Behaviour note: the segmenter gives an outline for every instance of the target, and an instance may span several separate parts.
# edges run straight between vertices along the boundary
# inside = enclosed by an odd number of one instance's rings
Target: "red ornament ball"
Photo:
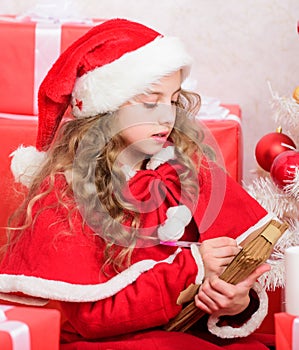
[[[296,146],[292,139],[288,136],[280,132],[273,132],[268,134],[267,134],[261,138],[258,142],[256,146],[255,155],[257,162],[265,171],[269,172],[271,167],[274,160],[279,154],[288,150],[291,148],[296,148]]]
[[[282,189],[294,179],[296,172],[296,168],[299,169],[299,151],[294,150],[290,150],[282,153],[277,156],[274,160],[270,170],[270,175],[273,181],[278,187]]]

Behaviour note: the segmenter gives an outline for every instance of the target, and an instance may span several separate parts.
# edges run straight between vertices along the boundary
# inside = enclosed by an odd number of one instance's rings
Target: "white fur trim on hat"
[[[46,152],[39,152],[34,146],[25,147],[22,145],[17,149],[9,155],[12,157],[11,164],[11,170],[14,176],[16,182],[20,183],[28,187],[29,187],[34,176],[46,158]]]
[[[156,82],[164,76],[180,69],[184,70],[183,71],[182,81],[186,78],[189,73],[191,62],[191,58],[178,38],[172,37],[164,37],[160,36],[149,43],[131,52],[126,53],[117,60],[88,72],[77,79],[73,90],[72,97],[73,114],[77,117],[87,117],[96,115],[100,113],[117,110],[121,105],[135,96],[144,92],[149,88],[151,84]]]
[[[230,338],[245,337],[254,332],[261,324],[267,314],[268,310],[268,297],[266,292],[258,282],[256,282],[253,287],[253,289],[258,295],[260,303],[258,310],[253,314],[249,320],[240,327],[236,328],[229,326],[225,326],[221,327],[217,326],[219,318],[214,316],[210,316],[208,320],[208,328],[210,332],[217,336],[221,338]]]
[[[161,241],[176,241],[180,239],[183,235],[186,227],[189,223],[192,217],[192,215],[188,207],[184,205],[181,205],[168,208],[166,214],[167,218],[163,224],[159,226],[158,231],[158,236]]]

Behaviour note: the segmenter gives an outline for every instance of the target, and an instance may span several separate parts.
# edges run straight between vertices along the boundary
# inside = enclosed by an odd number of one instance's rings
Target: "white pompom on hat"
[[[36,146],[37,157],[31,156],[35,168],[39,168],[36,159],[45,159],[38,153],[47,151],[54,138],[62,118],[67,108],[71,104],[74,117],[81,118],[93,116],[98,114],[117,110],[122,104],[137,95],[146,91],[152,83],[156,82],[164,76],[181,69],[183,80],[188,76],[192,60],[179,39],[174,37],[167,37],[141,24],[124,19],[112,19],[94,27],[76,41],[66,50],[61,55],[50,70],[40,86],[38,97],[39,119]],[[14,172],[16,181],[26,178],[26,186],[30,182],[26,175]],[[21,168],[17,164],[14,168],[23,171],[32,165]],[[14,154],[15,158],[18,150]]]

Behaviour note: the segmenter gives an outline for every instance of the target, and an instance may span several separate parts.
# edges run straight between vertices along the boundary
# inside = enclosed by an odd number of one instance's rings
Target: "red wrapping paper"
[[[231,114],[234,118],[207,120],[202,121],[208,128],[210,130],[218,145],[222,155],[225,167],[228,172],[236,181],[241,182],[242,178],[243,170],[243,140],[241,122],[241,108],[237,105],[224,105],[223,107],[227,108]]]
[[[85,23],[60,22],[54,21],[32,20],[28,17],[18,19],[12,16],[0,16],[0,59],[1,65],[6,68],[0,70],[0,84],[1,88],[0,111],[3,113],[26,114],[28,115],[37,114],[37,93],[40,82],[62,51],[96,24],[103,22],[103,20],[91,20]]]
[[[275,332],[276,350],[295,350],[299,349],[299,317],[283,312],[274,314],[275,322]]]
[[[274,338],[275,332],[275,324],[274,315],[282,311],[282,299],[283,289],[279,287],[280,288],[277,288],[273,291],[267,291],[268,299],[269,297],[268,309],[268,313],[267,315],[260,326],[257,330],[256,333],[271,334]]]
[[[60,313],[58,310],[41,308],[27,307],[12,307],[4,313],[6,319],[0,319],[0,325],[10,325],[11,330],[9,331],[0,330],[0,346],[1,350],[25,350],[26,345],[30,345],[30,350],[59,350],[60,324]],[[12,338],[17,329],[21,332],[24,332],[23,337],[23,345],[17,349],[13,345],[13,340]],[[30,330],[26,333],[26,328]],[[10,331],[12,335],[9,334]]]
[[[10,169],[11,153],[17,149],[19,145],[29,146],[31,145],[35,145],[35,141],[37,132],[37,117],[28,117],[24,116],[19,119],[15,119],[17,116],[9,115],[10,119],[1,117],[1,112],[0,115],[0,140],[1,144],[0,149],[0,157],[1,161],[0,174],[1,183],[0,190],[0,196],[1,200],[0,205],[0,245],[1,247],[6,240],[5,228],[8,218],[21,202],[22,196],[18,190],[23,189],[21,185],[15,183]]]

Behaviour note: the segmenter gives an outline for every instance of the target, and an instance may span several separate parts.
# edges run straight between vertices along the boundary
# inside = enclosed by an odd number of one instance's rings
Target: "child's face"
[[[168,76],[163,77],[159,82],[152,84],[148,93],[139,95],[129,102],[123,105],[118,112],[118,118],[120,134],[127,148],[121,153],[119,161],[132,167],[138,169],[145,157],[153,155],[160,151],[167,140],[171,132],[175,122],[176,110],[176,106],[181,88],[181,72],[178,71]]]

